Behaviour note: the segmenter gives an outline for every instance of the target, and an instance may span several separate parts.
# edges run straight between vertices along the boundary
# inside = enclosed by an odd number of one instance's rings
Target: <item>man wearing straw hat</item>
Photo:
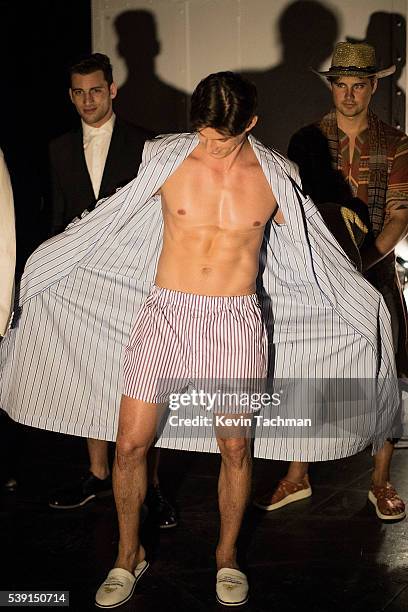
[[[336,45],[330,70],[318,73],[327,78],[331,86],[334,108],[317,123],[303,128],[292,137],[289,147],[289,157],[299,165],[304,190],[311,196],[325,218],[324,211],[340,204],[344,213],[350,214],[350,208],[367,214],[370,230],[360,251],[363,274],[382,294],[391,314],[393,339],[398,375],[405,378],[408,372],[407,343],[407,322],[406,309],[396,273],[394,249],[400,240],[406,236],[408,228],[408,139],[405,134],[380,120],[369,108],[370,101],[378,86],[378,79],[389,76],[395,72],[395,65],[381,70],[377,67],[374,48],[366,43],[341,42]],[[390,468],[395,432],[390,432],[390,438],[375,456],[371,487],[368,496],[375,507],[377,515],[382,520],[401,520],[406,517],[404,503],[390,483]],[[310,496],[312,492],[307,473],[308,463],[292,462],[285,478],[280,481],[276,489],[257,499],[255,505],[269,511]]]

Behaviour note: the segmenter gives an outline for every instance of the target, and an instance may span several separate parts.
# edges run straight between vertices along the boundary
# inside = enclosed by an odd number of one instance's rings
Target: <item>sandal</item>
[[[266,511],[272,511],[294,502],[310,497],[312,492],[307,473],[300,483],[295,483],[285,479],[280,480],[277,487],[271,497],[271,494],[266,494],[253,501],[254,506]]]
[[[372,484],[367,498],[372,502],[375,507],[377,516],[381,519],[387,521],[395,521],[404,519],[406,515],[404,501],[399,496],[395,488],[388,481],[384,486],[377,486]],[[399,512],[394,513],[391,511],[395,509]]]

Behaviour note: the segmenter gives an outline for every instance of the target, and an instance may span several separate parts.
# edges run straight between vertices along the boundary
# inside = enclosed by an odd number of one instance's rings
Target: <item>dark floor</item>
[[[329,612],[379,611],[400,612],[408,610],[408,521],[385,525],[376,518],[372,505],[367,506],[366,499],[370,476],[371,458],[367,452],[349,459],[314,465],[311,474],[314,491],[312,498],[268,514],[249,508],[242,534],[241,549],[250,580],[251,602],[241,610],[256,612],[285,612],[294,611]],[[19,487],[16,493],[2,493],[0,500],[0,533],[2,568],[0,575],[0,590],[70,590],[71,610],[78,612],[93,610],[94,593],[110,568],[116,552],[117,536],[113,500],[109,498],[90,504],[81,510],[70,511],[52,510],[47,507],[47,490],[81,473],[86,466],[84,442],[79,439],[21,428],[17,440],[17,449],[25,448],[20,463]],[[151,570],[141,582],[132,600],[119,609],[124,611],[203,612],[223,609],[214,602],[214,554],[218,524],[216,493],[219,456],[166,451],[162,453],[162,484],[179,509],[180,522],[176,529],[158,532],[145,524],[144,539],[152,564]],[[395,451],[393,466],[393,481],[402,496],[408,499],[408,448]],[[259,460],[255,465],[255,485],[275,481],[283,472],[285,465]]]

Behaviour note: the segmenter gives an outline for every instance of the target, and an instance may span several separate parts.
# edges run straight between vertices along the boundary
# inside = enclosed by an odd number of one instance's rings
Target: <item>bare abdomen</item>
[[[259,263],[259,250],[263,232],[258,230],[250,230],[249,232],[216,230],[212,231],[198,231],[195,227],[194,232],[173,234],[165,233],[163,248],[158,265],[156,280],[158,286],[185,292],[206,295],[246,295],[254,292]]]

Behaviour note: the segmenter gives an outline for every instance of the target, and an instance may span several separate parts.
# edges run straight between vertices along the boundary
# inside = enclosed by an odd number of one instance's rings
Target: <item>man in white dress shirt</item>
[[[105,55],[96,53],[71,66],[69,95],[81,119],[81,127],[58,138],[50,144],[50,156],[52,180],[52,199],[51,234],[59,233],[73,218],[82,214],[85,209],[93,209],[97,200],[113,194],[117,189],[130,181],[137,174],[145,141],[153,135],[149,132],[122,120],[113,113],[112,102],[117,92],[109,58]],[[104,440],[87,438],[90,461],[89,473],[79,481],[63,486],[52,492],[49,502],[50,507],[61,509],[72,509],[84,505],[96,497],[104,495],[112,490],[108,458],[108,443]],[[157,471],[159,450],[152,450],[151,480],[147,502],[155,521],[163,528],[176,527],[176,517],[173,509],[160,491]]]
[[[84,210],[93,208],[97,200],[112,195],[117,189],[131,180],[137,173],[145,140],[152,136],[151,132],[124,121],[113,112],[112,101],[116,97],[117,87],[113,80],[112,67],[106,55],[95,53],[71,67],[69,95],[81,119],[81,125],[50,142],[50,160],[52,191],[51,196],[51,223],[50,234],[54,235],[62,231],[73,218],[80,215]]]
[[[91,75],[86,75],[72,74],[70,96],[80,115],[86,118],[81,120],[83,133],[83,144],[86,163],[90,177],[94,194],[96,199],[98,198],[105,164],[111,140],[115,118],[112,108],[111,100],[116,94],[116,88],[114,83],[111,84],[111,93],[110,97],[102,98],[100,107],[90,108],[86,105],[86,90],[76,87],[76,83],[82,85],[83,78],[95,79],[95,73]],[[90,87],[89,94],[90,104],[94,103],[93,98],[101,96],[103,91],[98,87]],[[92,120],[93,124],[88,124],[86,120]],[[98,122],[98,117],[102,115],[101,119]]]

